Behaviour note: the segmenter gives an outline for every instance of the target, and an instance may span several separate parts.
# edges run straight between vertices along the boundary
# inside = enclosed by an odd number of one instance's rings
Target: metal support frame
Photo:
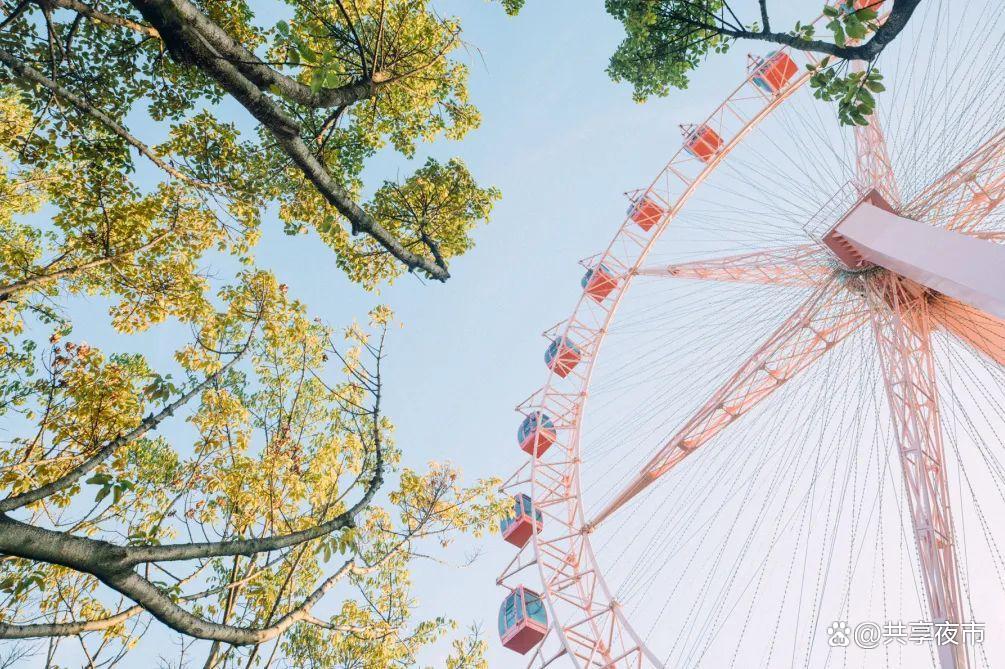
[[[873,315],[872,319],[890,410],[927,601],[933,623],[963,623],[957,560],[939,413],[939,405],[931,338],[932,325],[927,290],[892,273],[884,273],[869,283],[869,296]],[[936,647],[942,669],[961,669],[969,665],[966,645],[941,644]]]

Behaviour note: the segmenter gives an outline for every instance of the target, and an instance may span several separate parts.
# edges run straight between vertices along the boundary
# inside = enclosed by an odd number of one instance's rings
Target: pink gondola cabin
[[[581,353],[577,346],[567,337],[554,339],[546,351],[545,356],[545,361],[548,367],[560,377],[565,378],[577,366],[581,359]]]
[[[684,148],[690,155],[703,162],[711,160],[723,145],[723,140],[720,135],[707,125],[698,126],[682,126],[685,140]]]
[[[504,540],[520,548],[526,545],[533,534],[535,527],[539,532],[543,526],[543,516],[540,510],[535,509],[531,499],[528,495],[521,493],[514,496],[514,505],[512,513],[501,521],[500,526],[502,534]]]
[[[599,264],[595,268],[589,269],[581,280],[581,284],[587,295],[600,304],[617,286],[618,281],[614,274],[604,264]]]
[[[763,58],[751,56],[752,82],[761,89],[770,94],[774,94],[785,87],[798,71],[798,66],[785,52],[770,52]]]
[[[557,434],[554,424],[548,415],[539,412],[533,412],[522,421],[517,431],[517,439],[522,450],[531,455],[538,456],[544,453],[555,442]]]
[[[648,197],[642,196],[632,202],[628,209],[628,214],[634,223],[647,232],[657,224],[661,220],[665,213],[665,209]]]
[[[499,609],[498,629],[503,646],[524,655],[542,641],[548,630],[548,616],[540,595],[519,585],[506,598]]]

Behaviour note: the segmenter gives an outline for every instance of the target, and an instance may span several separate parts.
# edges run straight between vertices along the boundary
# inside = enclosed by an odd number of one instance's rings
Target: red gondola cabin
[[[787,85],[792,78],[799,71],[796,64],[785,52],[769,52],[763,59],[751,56],[752,82],[761,89],[770,94],[776,93]]]
[[[685,139],[685,150],[694,157],[703,162],[708,162],[719,150],[723,145],[722,137],[707,125],[695,126],[682,126]]]
[[[545,356],[545,361],[549,368],[559,376],[564,378],[577,366],[581,359],[581,352],[568,337],[553,340],[551,344],[546,351]]]
[[[582,279],[581,284],[587,294],[598,303],[603,301],[616,288],[618,283],[617,279],[611,271],[603,264],[600,264],[596,267],[588,270]]]
[[[500,607],[498,625],[499,633],[503,646],[524,655],[542,641],[547,632],[548,626],[548,619],[544,604],[539,594],[518,585],[506,598]]]
[[[665,214],[665,209],[647,197],[643,196],[631,203],[628,210],[628,214],[634,223],[647,232],[658,223]]]
[[[555,442],[557,435],[556,429],[550,417],[540,412],[533,412],[522,421],[517,431],[517,439],[522,450],[531,455],[538,456],[542,454]]]
[[[501,520],[501,530],[504,540],[520,548],[526,545],[533,533],[535,526],[539,532],[543,526],[543,517],[541,512],[534,508],[531,498],[523,493],[514,496],[514,503],[513,514]]]

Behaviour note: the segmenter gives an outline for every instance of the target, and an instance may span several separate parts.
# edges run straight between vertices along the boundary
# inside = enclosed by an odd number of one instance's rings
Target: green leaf
[[[842,26],[839,24],[833,28],[834,38],[835,43],[839,46],[846,46],[846,39],[844,30]]]
[[[865,37],[868,31],[867,32],[866,26],[859,22],[855,22],[849,21],[846,26],[846,30],[848,38],[859,40]]]
[[[311,77],[310,84],[311,91],[315,93],[319,92],[323,88],[326,75],[325,69],[320,68],[315,70]]]

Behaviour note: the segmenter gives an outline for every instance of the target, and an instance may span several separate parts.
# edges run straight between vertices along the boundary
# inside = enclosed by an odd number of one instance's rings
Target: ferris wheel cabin
[[[774,94],[786,86],[798,71],[798,66],[785,52],[771,51],[763,58],[750,55],[750,71],[753,76],[751,80],[757,87],[769,94]]]
[[[723,139],[717,132],[705,124],[698,126],[681,126],[685,141],[684,148],[693,157],[703,162],[707,162],[715,156],[723,145]]]
[[[506,597],[499,610],[498,628],[503,647],[525,654],[534,647],[544,638],[548,628],[548,617],[540,595],[519,585]]]
[[[522,450],[533,456],[538,456],[544,453],[555,442],[557,434],[554,424],[548,415],[538,412],[534,412],[526,417],[521,423],[517,433],[517,439]]]
[[[596,268],[588,269],[581,281],[581,285],[589,297],[599,303],[603,301],[618,285],[617,279],[611,271],[603,264],[599,264]]]
[[[581,353],[578,347],[567,337],[561,337],[552,341],[545,354],[545,362],[550,369],[559,376],[564,378],[577,366],[581,359]]]
[[[514,496],[514,505],[512,514],[504,518],[500,523],[500,528],[504,540],[520,548],[526,545],[533,533],[535,528],[539,531],[543,528],[543,516],[540,510],[535,508],[531,499],[528,495],[521,493]]]
[[[646,196],[642,196],[632,201],[627,213],[634,223],[638,225],[643,231],[647,232],[659,222],[665,213],[665,209]]]

